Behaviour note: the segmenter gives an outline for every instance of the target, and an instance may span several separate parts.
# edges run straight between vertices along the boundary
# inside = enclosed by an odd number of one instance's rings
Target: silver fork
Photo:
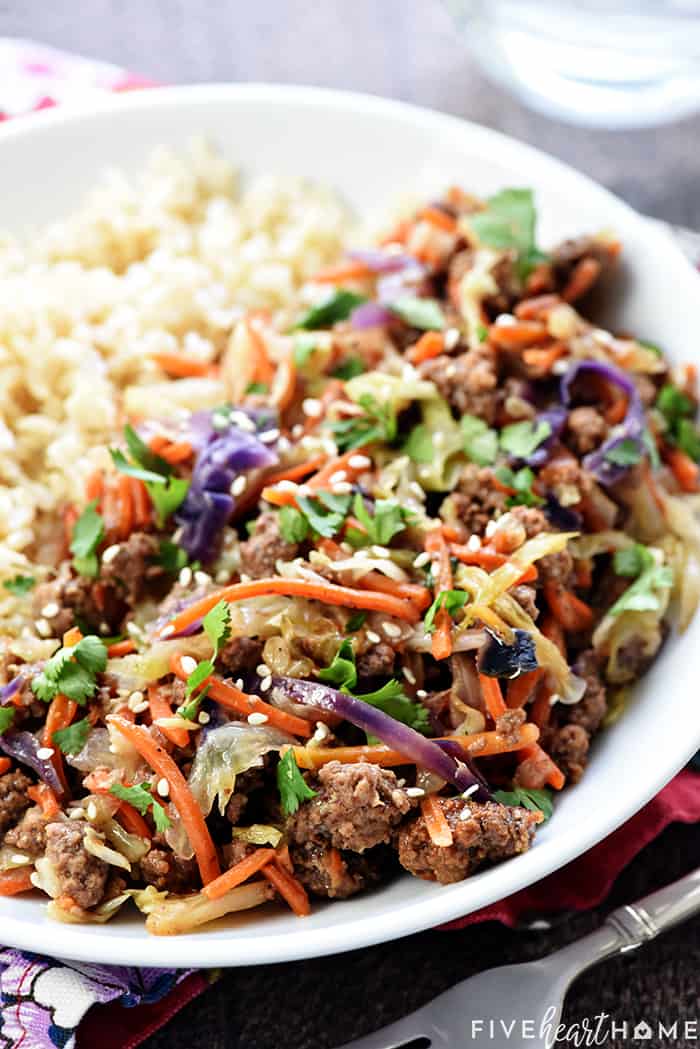
[[[407,1017],[370,1035],[347,1044],[343,1049],[452,1049],[506,1045],[511,1049],[537,1049],[554,1045],[566,993],[573,980],[586,969],[611,956],[632,950],[700,910],[700,868],[685,877],[645,897],[634,904],[622,906],[611,913],[596,931],[540,960],[490,969],[461,982]]]

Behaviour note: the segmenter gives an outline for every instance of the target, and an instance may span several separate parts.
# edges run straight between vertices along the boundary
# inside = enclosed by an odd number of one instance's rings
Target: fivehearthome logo
[[[700,1022],[697,1018],[664,1022],[656,1021],[652,1024],[644,1019],[637,1022],[625,1020],[613,1020],[609,1013],[602,1012],[569,1024],[561,1023],[558,1019],[558,1009],[554,1006],[549,1006],[541,1020],[524,1018],[516,1020],[483,1019],[475,1018],[469,1022],[467,1033],[471,1041],[481,1044],[491,1040],[495,1045],[506,1049],[509,1041],[520,1043],[530,1041],[548,1049],[562,1046],[584,1049],[599,1046],[607,1046],[614,1041],[629,1042],[630,1046],[649,1044],[656,1046],[665,1046],[670,1044],[689,1045],[700,1042]]]

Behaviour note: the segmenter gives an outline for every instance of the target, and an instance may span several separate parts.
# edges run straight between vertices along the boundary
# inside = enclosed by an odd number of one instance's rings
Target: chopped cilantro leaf
[[[345,630],[349,633],[353,633],[359,631],[363,625],[367,617],[367,613],[363,611],[359,611],[352,614],[348,619],[345,625]]]
[[[142,440],[131,425],[126,424],[124,428],[124,438],[129,452],[133,460],[144,468],[162,476],[167,476],[172,473],[172,468],[168,462],[151,450],[147,444]]]
[[[367,297],[345,289],[337,288],[326,301],[308,310],[296,324],[296,329],[313,330],[330,327],[336,323],[346,319],[356,307],[367,301]]]
[[[550,436],[552,431],[551,424],[546,420],[525,420],[505,426],[501,431],[500,438],[500,445],[502,449],[517,458],[526,459]]]
[[[534,473],[529,467],[525,467],[515,472],[504,465],[495,470],[494,475],[499,482],[508,487],[514,489],[514,493],[509,495],[506,500],[506,506],[510,507],[519,505],[532,506],[540,505],[545,501],[532,491],[532,485],[534,481]]]
[[[617,575],[633,578],[639,576],[641,572],[655,563],[654,558],[648,548],[637,542],[632,545],[618,550],[614,553],[613,566]]]
[[[700,434],[698,428],[692,420],[684,418],[678,421],[676,429],[676,442],[679,448],[687,454],[696,462],[700,461]]]
[[[291,747],[277,764],[277,783],[281,801],[281,807],[283,815],[288,816],[292,815],[298,810],[300,803],[316,796],[316,792],[306,784],[296,762],[293,749]]]
[[[498,436],[495,430],[490,429],[483,420],[467,413],[461,418],[460,425],[464,441],[464,452],[471,461],[482,466],[492,465],[496,459],[498,451]]]
[[[605,454],[605,459],[616,465],[625,467],[635,465],[641,461],[643,454],[639,440],[632,438],[624,438],[609,449]]]
[[[262,382],[250,382],[245,391],[246,395],[253,394],[265,394],[269,393],[269,384]]]
[[[62,753],[71,755],[79,753],[84,747],[91,728],[89,719],[86,717],[62,729],[55,731],[52,736],[52,741],[58,746]]]
[[[73,563],[76,570],[79,574],[93,578],[98,575],[98,563],[96,551],[104,536],[104,523],[102,518],[96,510],[97,500],[89,503],[75,522],[70,545],[70,550],[73,555]]]
[[[525,280],[535,266],[547,258],[536,247],[535,233],[536,223],[536,212],[533,195],[531,189],[509,188],[501,191],[487,200],[485,209],[469,217],[470,224],[481,243],[500,249],[514,248],[517,253],[517,269],[521,280]]]
[[[309,533],[309,524],[307,519],[301,511],[291,506],[285,506],[280,509],[278,517],[279,523],[280,533],[285,542],[292,543],[296,543],[303,542],[307,537]]]
[[[59,649],[45,664],[43,670],[32,680],[31,687],[36,696],[44,702],[50,702],[59,692],[81,705],[93,694],[96,686],[96,675],[104,671],[107,661],[107,650],[101,639],[93,635],[86,635],[75,645]]]
[[[143,481],[160,485],[165,483],[165,477],[157,472],[147,469],[135,463],[129,462],[120,449],[110,448],[110,455],[114,465],[119,472]]]
[[[293,353],[295,363],[298,368],[302,368],[306,364],[318,345],[316,337],[310,334],[300,332],[295,337]]]
[[[479,341],[481,343],[485,342],[488,338],[489,331],[487,326],[481,323],[476,326],[476,334]]]
[[[511,791],[498,790],[493,792],[494,799],[502,804],[509,806],[520,806],[532,811],[540,811],[546,821],[550,818],[553,812],[552,794],[549,790],[516,787]]]
[[[188,565],[188,553],[181,547],[169,540],[161,539],[158,559],[158,563],[169,573],[175,574]]]
[[[358,404],[364,409],[365,414],[333,422],[330,426],[339,449],[345,451],[375,442],[392,442],[396,439],[398,428],[396,414],[391,405],[383,405],[368,393],[359,398]]]
[[[625,611],[648,611],[657,612],[661,610],[666,591],[673,585],[673,572],[670,566],[658,564],[652,555],[651,562],[646,561],[645,566],[634,582],[630,585],[608,611],[608,615],[618,615]],[[624,568],[632,565],[623,563]]]
[[[662,357],[663,355],[662,351],[658,345],[649,341],[637,338],[637,343],[644,348],[654,353],[657,357]]]
[[[189,483],[186,479],[173,476],[166,479],[161,483],[145,483],[156,513],[157,526],[162,528],[168,519],[183,502],[188,492]]]
[[[331,373],[333,377],[340,379],[344,381],[348,381],[365,372],[365,362],[359,357],[355,356],[351,356],[342,361]]]
[[[656,442],[649,429],[645,428],[641,435],[641,441],[649,457],[650,463],[653,470],[657,470],[660,466],[661,462]]]
[[[145,815],[150,809],[157,832],[163,832],[171,826],[171,822],[163,806],[150,793],[151,788],[148,782],[131,786],[125,786],[120,783],[113,784],[110,788],[110,793],[133,806],[140,814]]]
[[[330,665],[318,672],[317,676],[319,680],[337,687],[344,692],[348,692],[355,687],[357,680],[357,673],[354,655],[351,642],[346,638],[340,646]]]
[[[353,504],[353,511],[354,515],[366,531],[366,542],[382,546],[386,546],[394,536],[406,528],[406,520],[411,514],[393,500],[387,500],[377,499],[374,506],[374,515],[372,516],[367,509],[362,495],[358,492],[355,496]]]
[[[446,590],[439,593],[428,609],[424,618],[424,628],[427,633],[433,633],[435,629],[435,616],[440,609],[445,608],[451,615],[463,607],[468,599],[468,595],[465,591],[457,590]]]
[[[198,663],[193,671],[189,675],[186,681],[185,692],[187,700],[214,672],[214,664],[212,660],[203,660]],[[188,716],[184,712],[186,706],[180,706],[177,712],[184,717]],[[198,699],[200,700],[205,697],[203,693],[198,693]]]
[[[155,510],[158,527],[162,528],[167,520],[183,501],[189,488],[189,481],[174,475],[171,467],[164,459],[152,452],[131,426],[125,425],[124,436],[132,461],[128,461],[120,449],[110,449],[112,460],[118,471],[143,481]]]
[[[672,429],[681,418],[694,415],[694,403],[678,388],[671,384],[667,384],[662,387],[656,399],[655,406],[663,415],[668,425]]]
[[[384,712],[384,713],[424,734],[428,734],[430,730],[429,714],[427,709],[421,704],[414,702],[405,694],[402,684],[397,679],[392,679],[379,689],[374,692],[365,694],[357,694],[357,698]]]
[[[2,734],[10,728],[14,722],[16,710],[15,706],[0,706],[0,735]]]
[[[341,528],[345,519],[345,513],[331,510],[324,506],[319,499],[314,499],[310,497],[299,497],[297,501],[309,524],[313,531],[326,538],[332,538]]]
[[[390,304],[391,311],[412,327],[424,330],[442,330],[445,326],[445,318],[440,304],[435,299],[406,296],[398,299]]]
[[[30,592],[34,586],[36,582],[35,578],[31,576],[16,575],[16,576],[3,582],[3,588],[16,596],[23,596]]]
[[[203,628],[212,645],[214,652],[213,658],[216,659],[222,646],[231,636],[231,614],[230,607],[225,601],[221,600],[203,617]]]

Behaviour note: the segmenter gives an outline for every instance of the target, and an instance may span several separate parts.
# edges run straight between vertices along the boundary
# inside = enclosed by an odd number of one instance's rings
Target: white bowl
[[[625,267],[617,283],[614,321],[663,346],[676,362],[696,356],[698,277],[667,235],[596,184],[550,157],[489,130],[447,116],[380,99],[317,89],[259,85],[228,85],[151,90],[116,98],[96,112],[40,114],[18,120],[0,129],[0,228],[27,228],[57,217],[74,205],[107,166],[137,170],[155,144],[182,145],[194,135],[209,135],[230,159],[245,170],[307,175],[334,184],[359,210],[375,210],[416,185],[430,194],[454,182],[483,194],[511,185],[531,185],[537,193],[542,243],[578,233],[612,226],[623,240]],[[464,915],[531,885],[591,847],[639,810],[684,764],[700,745],[700,707],[695,690],[700,619],[681,637],[671,637],[620,722],[600,736],[584,780],[559,798],[554,816],[539,833],[531,851],[455,885],[443,887],[405,876],[374,892],[330,905],[315,904],[313,914],[302,921],[272,906],[191,935],[162,939],[147,934],[140,915],[125,916],[106,926],[69,926],[50,923],[39,897],[0,899],[0,936],[2,943],[83,961],[160,966],[232,966],[284,961],[344,951],[396,938]]]

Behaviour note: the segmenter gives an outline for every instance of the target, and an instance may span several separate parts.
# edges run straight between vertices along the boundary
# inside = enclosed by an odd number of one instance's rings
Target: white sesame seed
[[[312,739],[313,742],[320,742],[326,739],[330,734],[328,727],[325,723],[320,721],[316,723],[316,727]]]
[[[149,704],[147,700],[144,699],[139,703],[132,708],[134,713],[138,714],[143,712],[149,708]]]
[[[104,620],[99,623],[99,633],[104,636],[108,636],[111,632],[110,625]]]
[[[110,744],[108,748],[109,752],[113,754],[117,754],[117,748],[113,745],[115,744]]]
[[[230,572],[225,569],[221,569],[216,573],[215,580],[218,584],[223,584],[227,583],[230,577]]]
[[[430,560],[430,555],[426,552],[420,552],[413,561],[413,567],[420,568],[428,564]]]
[[[561,701],[561,697],[558,693],[553,693],[549,698],[549,702],[550,706],[556,705],[556,703]]]
[[[331,486],[331,491],[335,494],[341,495],[344,494],[350,494],[353,490],[351,482],[343,481],[341,482],[337,482]]]
[[[291,434],[292,438],[298,439],[302,436],[304,432],[304,428],[302,424],[298,423],[292,427]]]
[[[49,602],[43,607],[41,611],[41,615],[49,619],[53,618],[59,614],[60,610],[59,605],[55,602]]]
[[[199,724],[204,725],[208,724],[210,720],[210,715],[205,711],[200,711],[198,715],[197,720]]]
[[[263,443],[271,443],[277,440],[280,436],[280,432],[278,428],[274,428],[263,432],[264,433],[259,434],[258,439]]]
[[[242,583],[247,583],[251,581],[251,577],[246,573],[241,572],[239,577],[239,581]]]
[[[373,464],[370,458],[364,455],[359,454],[355,454],[348,459],[348,466],[354,470],[361,470],[368,469]]]
[[[417,689],[416,694],[417,698],[422,699],[426,698],[427,696],[427,692],[423,689]]]
[[[254,712],[247,716],[247,720],[250,725],[257,726],[262,725],[268,722],[268,716],[261,712]]]
[[[425,796],[425,789],[415,786],[406,788],[405,792],[408,797],[413,798],[417,798]]]
[[[192,581],[193,576],[192,569],[188,566],[184,566],[181,570],[178,577],[179,584],[185,587],[189,586]]]
[[[23,854],[17,853],[11,855],[10,860],[13,864],[21,865],[30,862],[30,858]]]
[[[445,434],[441,431],[436,431],[432,436],[433,443],[434,447],[438,448],[442,448],[445,443]]]
[[[512,314],[504,313],[497,317],[495,322],[498,326],[505,327],[513,326],[516,322],[516,318]]]
[[[460,337],[460,331],[456,328],[448,328],[444,334],[444,343],[445,349],[450,350],[454,348],[458,344]]]
[[[278,450],[282,455],[290,451],[292,445],[290,441],[287,437],[283,435],[278,440]]]
[[[188,675],[188,676],[194,672],[197,666],[197,661],[193,657],[185,655],[181,658],[180,663],[183,672]]]
[[[259,676],[263,677],[270,676],[272,672],[270,668],[264,663],[260,663],[256,668],[256,672]]]
[[[42,888],[41,881],[40,877],[36,871],[33,871],[30,875],[30,881],[33,886],[40,889]]]
[[[304,414],[312,418],[319,418],[323,412],[323,407],[320,400],[313,398],[306,398],[302,403],[302,410]]]
[[[295,492],[299,486],[294,482],[290,480],[285,479],[278,482],[276,486],[279,491]]]
[[[312,490],[308,484],[296,485],[298,497],[308,497],[312,495]]]
[[[164,798],[168,796],[169,792],[169,785],[168,781],[164,776],[158,780],[156,787],[157,792],[159,796]]]
[[[387,558],[391,556],[390,551],[385,547],[377,545],[373,545],[370,549],[373,554],[380,558]]]
[[[49,747],[40,747],[36,753],[38,758],[43,761],[48,760],[54,755],[54,749]]]
[[[240,676],[235,682],[235,687],[239,690],[243,690],[244,684],[243,680]]]
[[[118,554],[121,548],[121,544],[112,544],[103,552],[101,560],[103,564],[109,564]]]
[[[495,520],[491,520],[486,524],[485,534],[487,538],[491,538],[497,530],[497,523]]]
[[[263,677],[260,683],[260,691],[268,691],[272,684],[272,680],[271,676]]]
[[[472,552],[478,551],[481,547],[481,540],[479,536],[475,534],[471,534],[469,538],[466,545],[468,550]]]
[[[402,630],[398,625],[388,621],[384,621],[381,626],[388,637],[397,638],[401,636]]]
[[[161,639],[164,639],[170,636],[175,632],[175,628],[172,624],[168,624],[167,626],[163,628],[160,634]]]
[[[37,632],[41,637],[48,638],[51,634],[51,628],[49,624],[46,619],[41,618],[35,621],[35,625]]]
[[[464,807],[460,812],[458,817],[460,821],[466,821],[470,819],[472,815],[472,810],[468,807]]]
[[[479,785],[476,783],[474,783],[462,793],[461,797],[466,800],[479,789]]]
[[[454,363],[450,363],[445,369],[445,377],[449,379],[454,377],[457,373],[457,368]]]
[[[367,640],[373,644],[377,644],[381,642],[381,638],[380,635],[373,631],[369,630],[366,633]]]
[[[132,638],[139,639],[143,636],[143,630],[135,623],[129,622],[126,627],[127,632]],[[164,633],[162,636],[166,636]]]
[[[232,424],[245,431],[250,432],[255,432],[255,425],[247,415],[240,411],[234,410],[229,413],[229,420]]]
[[[142,702],[144,698],[144,693],[140,690],[135,690],[129,694],[129,703],[132,701],[136,703]]]
[[[83,807],[71,809],[68,813],[68,818],[74,820],[83,819],[85,814]]]
[[[212,582],[212,578],[208,573],[199,570],[194,572],[194,577],[195,581],[198,585],[203,586],[210,584]]]
[[[328,480],[330,485],[341,483],[347,480],[347,475],[346,471],[341,469],[336,471],[330,476]]]
[[[98,814],[96,805],[93,801],[89,801],[87,806],[86,813],[88,820],[92,821],[96,819]]]
[[[230,487],[230,492],[234,497],[239,496],[244,492],[247,485],[247,481],[246,476],[240,475],[233,481]]]
[[[416,682],[416,678],[414,672],[407,666],[402,667],[402,673],[405,678],[410,684],[414,685]]]

